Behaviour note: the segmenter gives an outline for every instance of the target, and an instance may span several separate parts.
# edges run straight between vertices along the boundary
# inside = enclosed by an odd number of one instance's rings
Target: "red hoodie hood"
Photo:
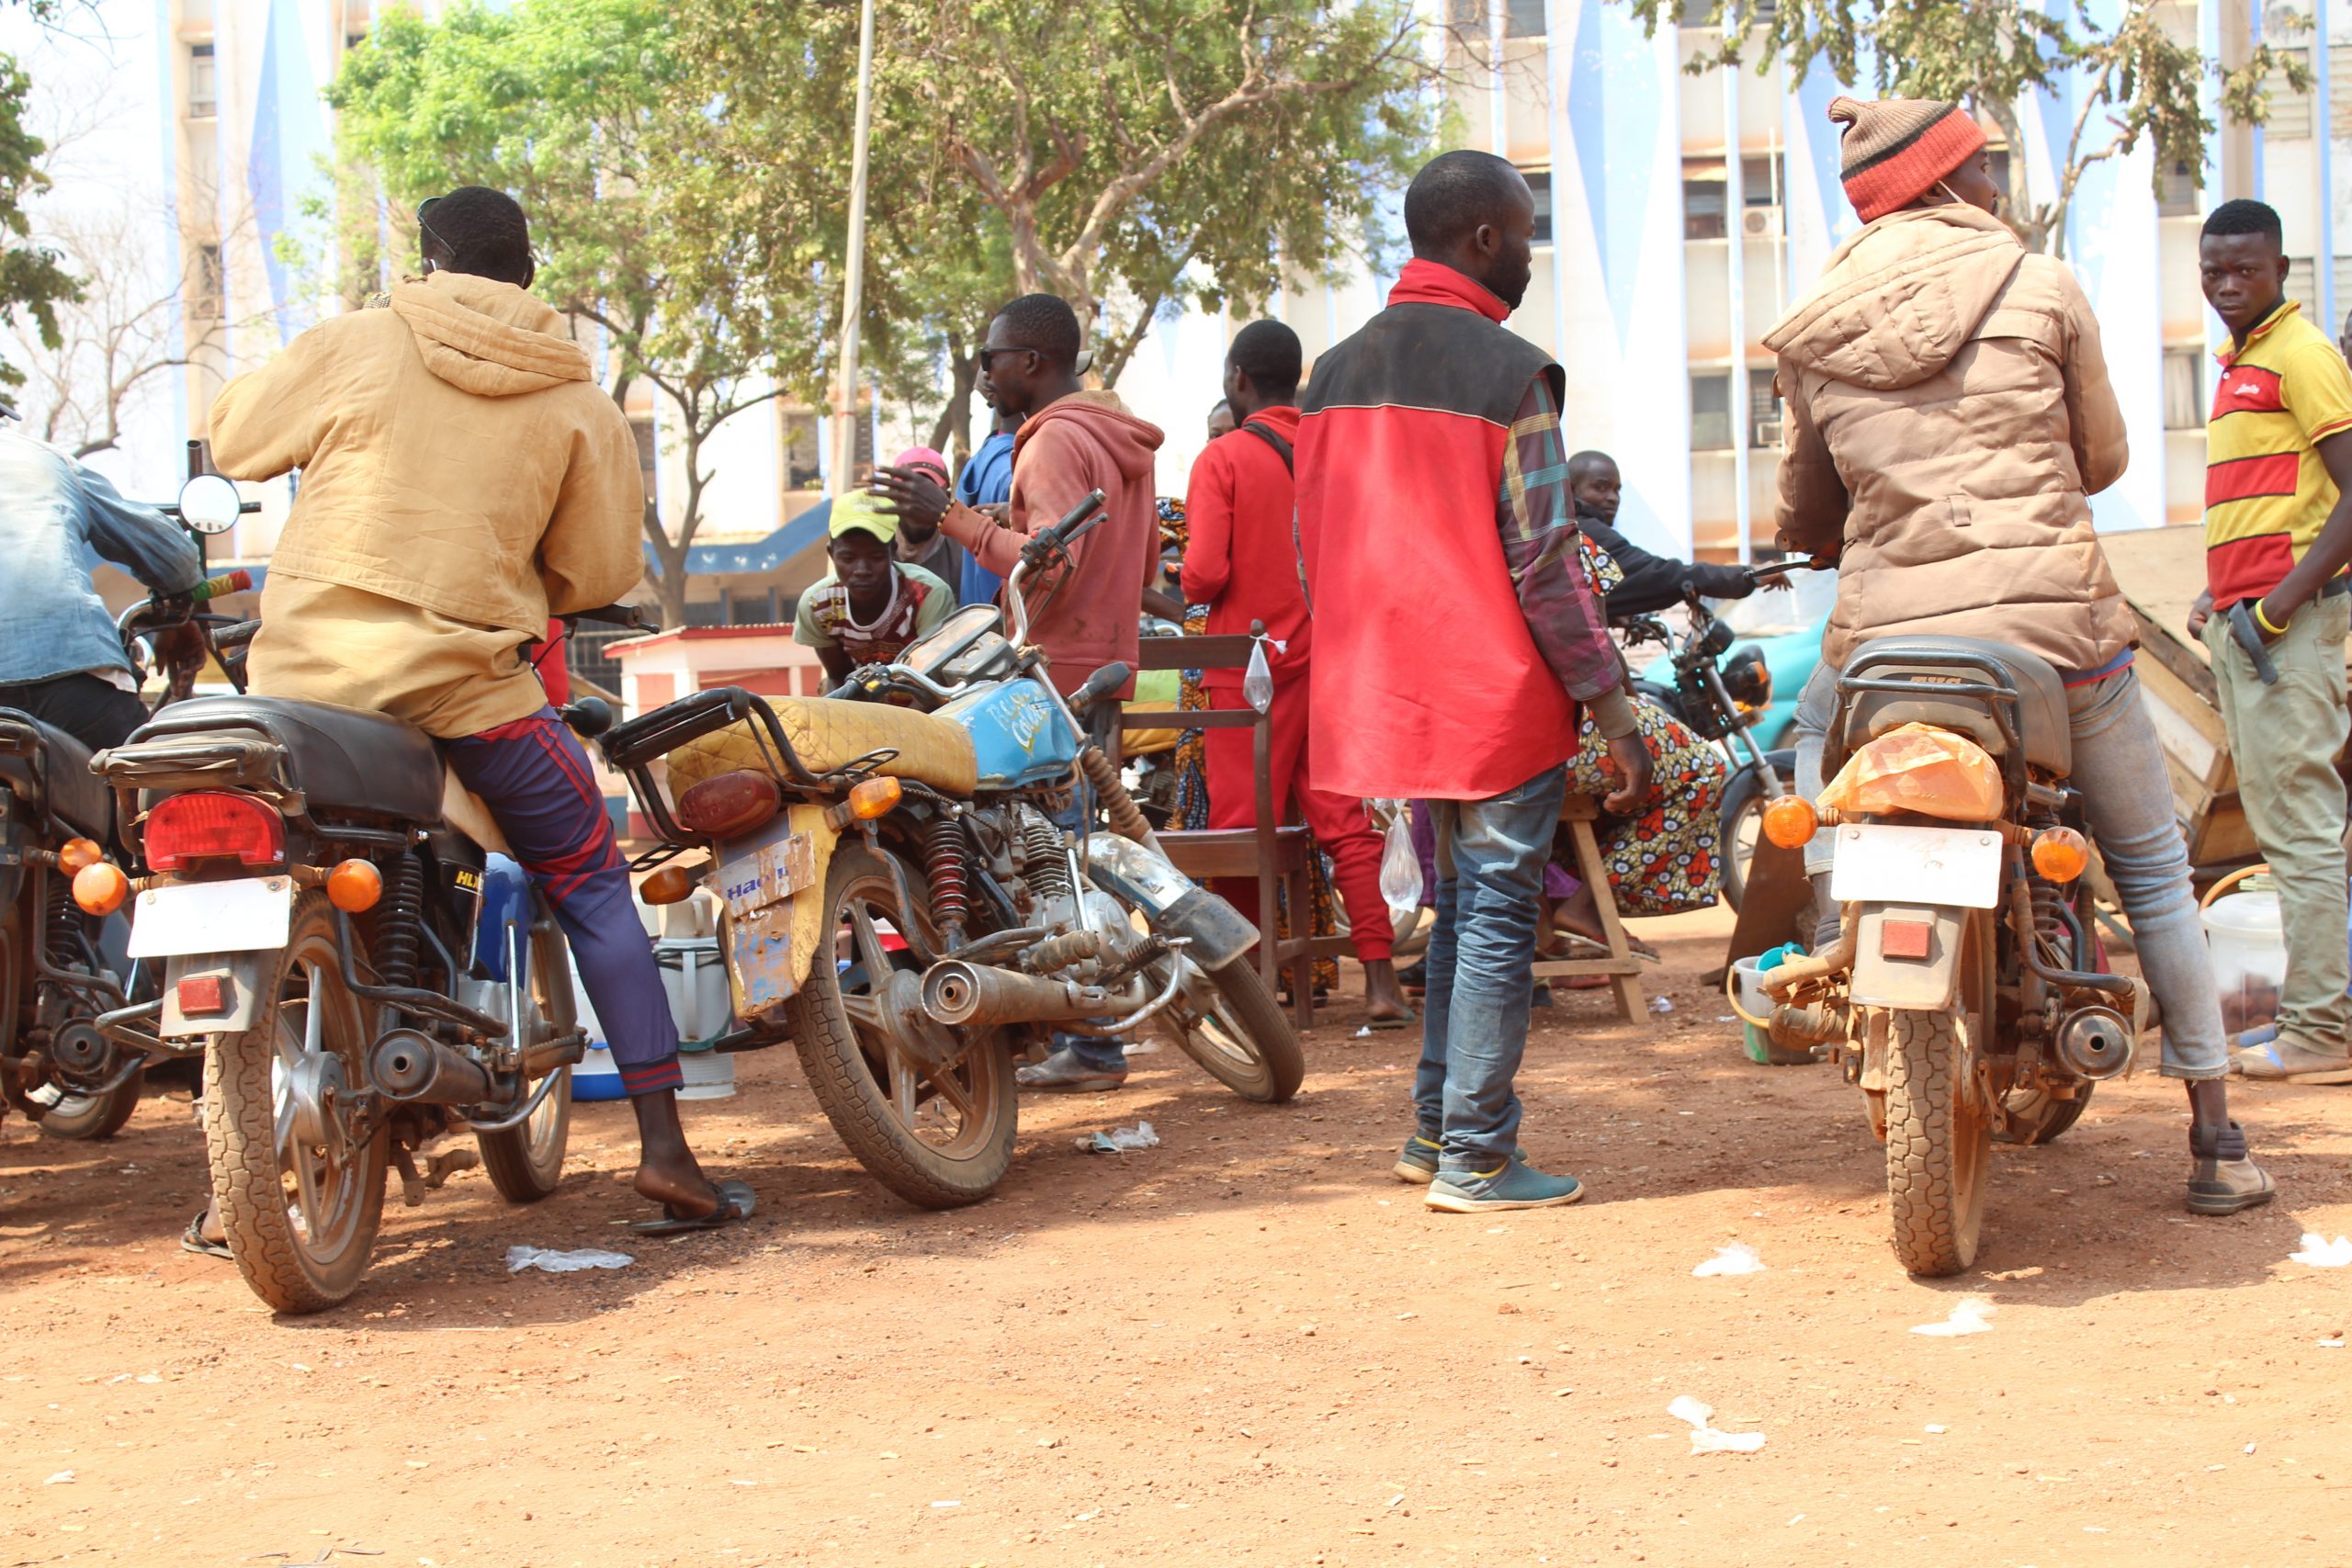
[[[1080,425],[1129,481],[1148,480],[1154,471],[1155,453],[1165,438],[1159,428],[1131,414],[1115,394],[1106,391],[1082,391],[1057,400],[1031,416],[1016,434],[1014,451],[1016,464],[1023,448],[1041,427],[1052,421],[1069,421]]]

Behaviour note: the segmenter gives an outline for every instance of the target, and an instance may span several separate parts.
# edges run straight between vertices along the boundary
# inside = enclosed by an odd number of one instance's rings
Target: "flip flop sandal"
[[[700,1216],[680,1216],[671,1205],[664,1204],[662,1219],[635,1222],[628,1227],[634,1234],[652,1237],[666,1236],[711,1230],[751,1218],[756,1207],[755,1194],[748,1183],[739,1180],[727,1180],[715,1184],[720,1200],[718,1209]]]
[[[1400,1031],[1412,1027],[1419,1021],[1416,1015],[1408,1013],[1405,1018],[1368,1019],[1365,1026],[1374,1032]]]
[[[232,1261],[232,1255],[225,1242],[208,1241],[202,1235],[202,1222],[208,1210],[200,1210],[190,1221],[180,1240],[181,1248],[190,1253]]]

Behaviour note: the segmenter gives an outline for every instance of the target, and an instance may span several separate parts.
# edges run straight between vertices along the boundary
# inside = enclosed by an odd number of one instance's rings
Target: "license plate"
[[[130,907],[130,957],[140,958],[282,949],[288,938],[293,891],[291,878],[277,876],[164,886],[141,892]]]
[[[1831,896],[1839,902],[1893,902],[1980,908],[1996,908],[2000,893],[2004,847],[1999,834],[1979,829],[1854,824],[1837,828]]]
[[[741,919],[810,886],[815,881],[813,840],[809,833],[796,833],[761,846],[722,863],[718,886],[729,917]]]

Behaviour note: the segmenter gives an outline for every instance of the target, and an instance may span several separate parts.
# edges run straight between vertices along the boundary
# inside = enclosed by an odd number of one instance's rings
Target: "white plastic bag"
[[[1265,650],[1267,639],[1261,637],[1254,641],[1242,688],[1245,699],[1255,711],[1262,715],[1269,710],[1274,694],[1274,687]]]
[[[1759,1450],[1767,1439],[1762,1432],[1733,1433],[1719,1430],[1711,1425],[1713,1408],[1688,1394],[1677,1397],[1668,1406],[1668,1414],[1691,1425],[1690,1451],[1693,1455],[1714,1452],[1751,1452]]]
[[[1388,814],[1379,879],[1381,892],[1392,916],[1392,925],[1400,923],[1418,912],[1424,893],[1420,862],[1412,841],[1409,802],[1396,802]]]

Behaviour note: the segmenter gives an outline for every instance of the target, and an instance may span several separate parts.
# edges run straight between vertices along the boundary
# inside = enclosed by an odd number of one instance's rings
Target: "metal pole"
[[[832,440],[831,488],[834,496],[844,494],[851,484],[856,439],[855,403],[862,302],[862,276],[871,112],[871,88],[875,0],[864,0],[862,7],[857,94],[838,372],[830,430]]]
[[[2330,17],[2328,0],[2314,0],[2312,52],[2313,81],[2312,96],[2317,175],[2317,241],[2314,258],[2314,304],[2323,331],[2333,337],[2341,328],[2335,286],[2335,207],[2333,183]]]
[[[1730,405],[1733,445],[1736,560],[1745,566],[1752,561],[1749,445],[1752,429],[1752,411],[1748,387],[1747,328],[1746,309],[1745,227],[1747,208],[1738,64],[1718,67],[1724,82],[1723,108],[1725,124],[1725,197],[1728,245],[1726,277],[1730,349]],[[1727,17],[1726,28],[1737,25]]]

